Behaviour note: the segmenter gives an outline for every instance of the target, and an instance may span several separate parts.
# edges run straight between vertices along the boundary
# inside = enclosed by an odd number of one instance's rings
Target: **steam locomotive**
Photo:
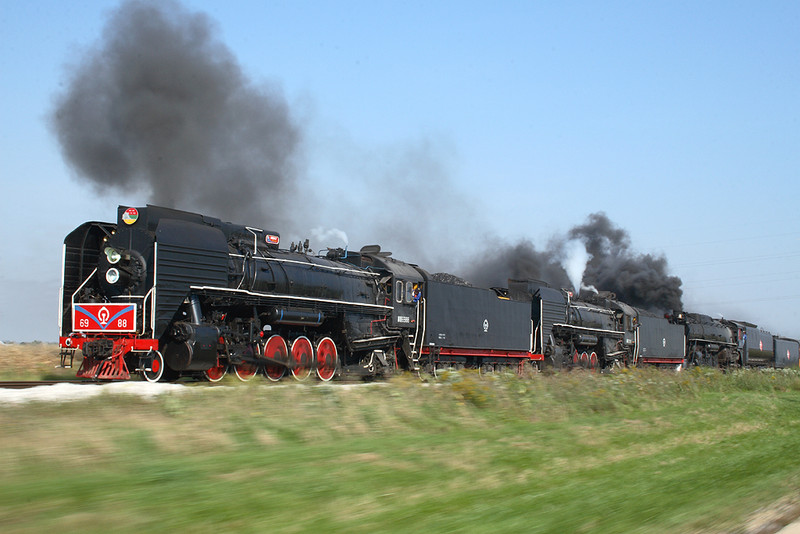
[[[775,337],[752,324],[717,320],[696,314],[677,313],[664,318],[630,306],[605,293],[579,298],[535,280],[510,280],[508,288],[478,288],[395,259],[374,244],[355,252],[334,248],[319,256],[310,252],[308,242],[280,249],[280,233],[226,222],[202,215],[150,205],[140,208],[119,206],[117,223],[86,222],[67,235],[64,241],[59,328],[62,366],[71,367],[78,349],[83,356],[77,376],[101,380],[125,380],[137,371],[148,381],[174,380],[182,376],[199,376],[217,382],[230,370],[242,381],[261,373],[269,380],[279,380],[288,373],[303,381],[313,373],[324,382],[340,375],[383,376],[401,369],[434,373],[447,368],[475,368],[487,372],[506,370],[521,372],[547,364],[558,368],[583,367],[601,370],[637,364],[734,366],[741,365],[798,366],[798,341]]]

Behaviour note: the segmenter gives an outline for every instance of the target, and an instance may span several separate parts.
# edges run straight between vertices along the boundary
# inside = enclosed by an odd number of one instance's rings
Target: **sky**
[[[292,194],[281,198],[281,215],[266,213],[259,225],[281,224],[284,241],[312,237],[312,247],[343,246],[342,231],[351,249],[377,242],[402,260],[459,274],[478,258],[527,239],[540,250],[599,212],[629,234],[632,250],[666,258],[668,274],[681,278],[685,310],[756,323],[775,334],[800,339],[800,7],[795,1],[617,2],[474,2],[292,1],[280,2],[183,0],[178,9],[207,17],[215,41],[227,49],[250,85],[277,96],[301,134],[293,159]],[[56,341],[63,236],[86,220],[115,221],[117,206],[156,203],[145,190],[92,185],[65,156],[51,122],[55,110],[86,55],[103,48],[104,30],[122,3],[115,1],[0,0],[0,218],[0,341]],[[243,193],[254,198],[273,195],[268,185]],[[177,197],[174,208],[194,209],[191,201]],[[242,193],[233,191],[219,202],[234,203]]]

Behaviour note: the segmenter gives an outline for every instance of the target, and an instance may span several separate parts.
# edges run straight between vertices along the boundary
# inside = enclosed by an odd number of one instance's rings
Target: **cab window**
[[[402,303],[403,299],[403,282],[399,280],[396,282],[395,299],[397,303]]]

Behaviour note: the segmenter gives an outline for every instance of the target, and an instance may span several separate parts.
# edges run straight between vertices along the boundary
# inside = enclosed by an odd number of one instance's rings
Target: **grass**
[[[542,374],[526,379],[502,375],[487,377],[468,372],[448,373],[437,381],[403,375],[385,383],[355,387],[282,383],[278,388],[263,382],[219,388],[196,387],[150,400],[112,394],[65,404],[40,403],[0,407],[0,519],[4,532],[105,532],[178,531],[215,532],[643,532],[755,532],[771,521],[785,522],[800,513],[800,377],[797,371],[719,373],[700,369],[678,374],[645,369],[604,376],[584,373]]]

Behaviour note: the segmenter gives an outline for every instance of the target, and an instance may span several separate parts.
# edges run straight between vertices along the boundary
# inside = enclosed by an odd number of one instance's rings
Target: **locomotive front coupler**
[[[82,349],[84,356],[97,360],[108,359],[113,355],[114,343],[112,339],[101,338],[88,341],[83,344]]]

